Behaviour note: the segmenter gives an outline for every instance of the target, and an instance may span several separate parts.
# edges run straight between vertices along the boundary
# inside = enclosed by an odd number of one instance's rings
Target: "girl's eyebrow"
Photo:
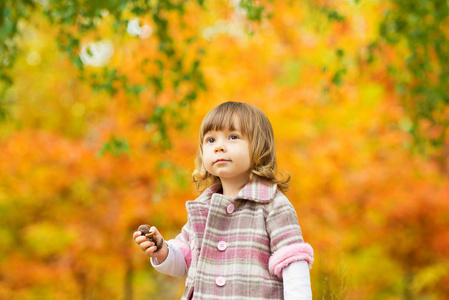
[[[218,133],[219,132],[224,132],[228,134],[233,133],[237,133],[241,135],[243,135],[242,131],[236,128],[232,129],[228,128],[223,128],[225,129],[215,130],[211,130],[204,133],[203,136],[205,138],[209,136],[213,136],[213,135]]]
[[[237,134],[243,135],[242,131],[238,129],[233,129],[235,130],[228,130],[229,133],[239,133]]]

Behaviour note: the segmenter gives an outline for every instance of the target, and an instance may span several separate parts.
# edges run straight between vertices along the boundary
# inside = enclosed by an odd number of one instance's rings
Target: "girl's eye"
[[[212,143],[216,140],[214,138],[210,137],[206,139],[206,143]]]
[[[233,135],[230,136],[230,139],[233,140],[240,138],[238,136],[233,134]]]

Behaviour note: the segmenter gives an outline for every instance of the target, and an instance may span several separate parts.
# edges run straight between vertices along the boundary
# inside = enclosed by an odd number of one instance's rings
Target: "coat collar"
[[[277,185],[263,180],[255,180],[248,183],[241,189],[237,195],[229,199],[232,201],[239,199],[243,199],[261,203],[267,203],[272,201],[275,197],[277,190]],[[204,191],[202,195],[206,196],[206,198],[210,198],[213,194],[219,192],[222,187],[218,184],[217,184],[210,187]]]

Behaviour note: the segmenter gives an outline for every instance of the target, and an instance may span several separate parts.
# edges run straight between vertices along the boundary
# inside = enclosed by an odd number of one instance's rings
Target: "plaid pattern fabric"
[[[182,231],[176,238],[176,242],[182,249],[189,267],[185,291],[182,299],[190,299],[193,291],[193,299],[231,300],[236,299],[283,299],[282,268],[294,261],[307,260],[310,266],[313,261],[313,251],[309,245],[304,243],[295,210],[287,198],[274,185],[261,181],[249,183],[233,198],[227,197],[217,192],[219,187],[213,186],[203,192],[201,196],[194,201],[187,201],[188,221]]]

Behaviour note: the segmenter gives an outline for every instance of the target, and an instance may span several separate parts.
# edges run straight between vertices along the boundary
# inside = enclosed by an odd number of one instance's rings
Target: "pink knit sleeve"
[[[293,262],[303,260],[307,261],[310,269],[312,265],[314,260],[314,255],[313,248],[307,243],[301,243],[297,244],[293,244],[288,246],[284,246],[274,253],[272,255],[269,260],[269,271],[274,275],[282,279],[282,273],[283,269]]]

